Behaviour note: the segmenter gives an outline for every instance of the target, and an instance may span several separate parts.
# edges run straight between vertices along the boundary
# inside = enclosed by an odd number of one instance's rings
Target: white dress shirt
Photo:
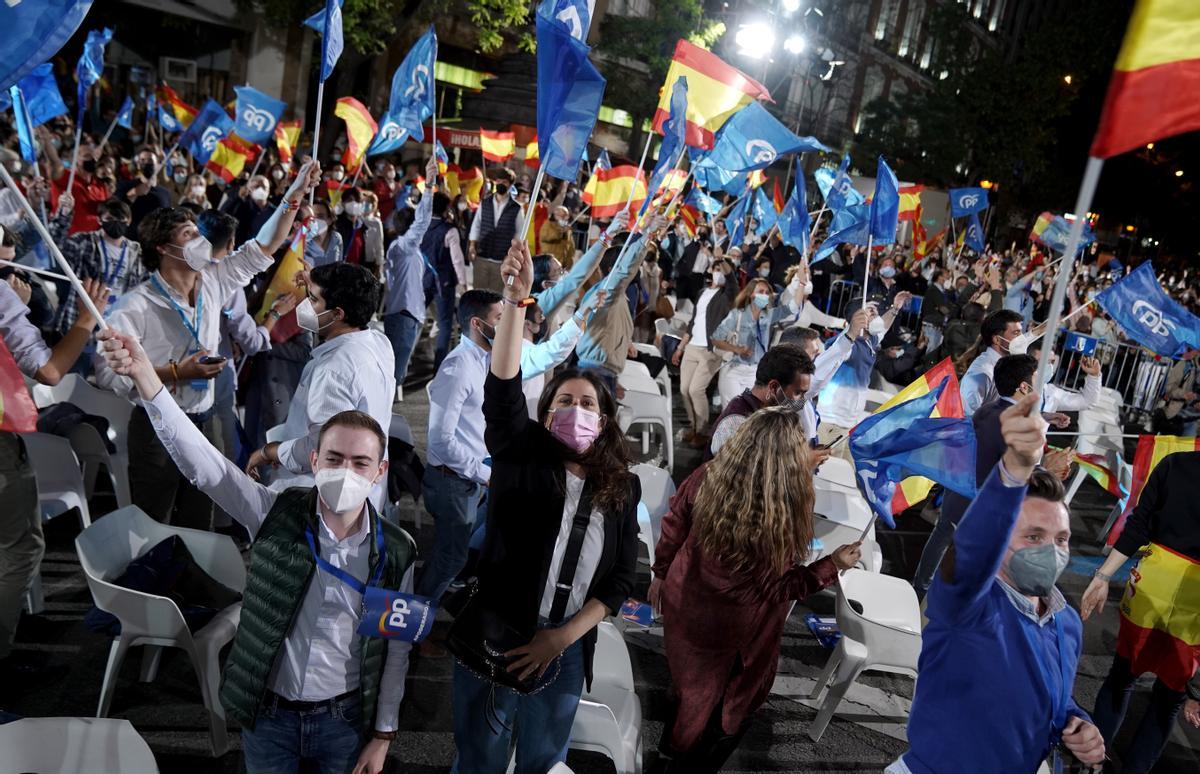
[[[0,336],[12,355],[20,371],[26,376],[33,378],[35,373],[47,364],[51,357],[52,351],[46,344],[41,333],[27,318],[29,309],[7,282],[0,282]]]
[[[853,351],[853,342],[847,334],[841,334],[814,360],[815,368],[801,413],[801,423],[805,437],[811,440],[816,438],[818,426],[818,416],[813,402],[830,382],[837,371]]]
[[[182,361],[200,349],[214,355],[220,347],[222,308],[233,293],[238,292],[257,274],[271,267],[273,258],[265,254],[257,241],[251,239],[221,261],[210,264],[198,277],[195,293],[198,304],[194,307],[155,271],[147,281],[120,297],[106,320],[112,327],[139,340],[151,363],[157,367],[167,365],[171,360]],[[184,381],[180,382],[172,395],[185,412],[192,414],[205,412],[213,406],[213,380]],[[92,356],[98,385],[133,400],[136,390],[131,379],[116,374],[108,366],[100,352]],[[181,320],[181,312],[191,326],[198,324],[199,341]]]
[[[490,467],[482,462],[488,454],[484,440],[484,420],[482,412],[483,386],[490,363],[490,353],[464,336],[459,343],[446,357],[428,388],[430,399],[427,458],[429,466],[444,465],[461,477],[479,483],[487,483],[490,478]]]
[[[390,341],[378,331],[368,329],[340,335],[314,348],[290,404],[283,432],[284,440],[276,451],[282,466],[291,473],[306,473],[311,470],[310,452],[316,449],[320,428],[332,415],[349,410],[363,411],[375,419],[386,434],[391,423],[391,410],[395,394],[394,356]]]
[[[602,554],[604,541],[603,514],[600,510],[592,509],[573,580],[570,594],[565,610],[565,617],[569,618],[579,612],[584,604]],[[585,481],[566,470],[564,507],[538,614],[543,618],[550,617],[558,579]]]
[[[359,687],[361,647],[356,631],[361,613],[361,595],[353,588],[317,568],[268,680],[268,688],[287,700],[318,701],[329,699]],[[157,435],[184,476],[256,537],[278,494],[251,479],[209,443],[164,389],[144,404]],[[373,531],[364,517],[357,531],[339,542],[328,528],[323,504],[319,505],[321,529],[317,538],[322,558],[363,581],[369,580],[368,564]],[[388,643],[376,709],[375,730],[392,731],[398,727],[399,704],[403,698],[411,644],[391,638]],[[408,568],[400,586],[402,592],[413,593],[413,567]]]
[[[972,361],[961,381],[960,388],[965,416],[969,418],[985,403],[997,397],[993,379],[995,365],[1002,356],[994,347],[989,347]]]
[[[1100,376],[1086,375],[1082,392],[1078,392],[1064,389],[1052,384],[1045,384],[1042,412],[1050,413],[1077,411],[1081,411],[1095,406],[1101,394],[1102,385]]]
[[[503,197],[492,195],[493,211],[493,227],[499,224],[504,211],[510,203],[515,204],[510,195]],[[482,205],[477,209],[469,231],[468,241],[475,242],[479,240],[482,227],[481,220],[483,209]],[[519,227],[524,209],[518,204],[517,222]]]
[[[578,342],[583,332],[573,315],[564,325],[548,338],[539,344],[522,338],[522,357],[521,362],[522,390],[526,397],[535,401],[541,396],[545,383],[545,373],[566,361]]]

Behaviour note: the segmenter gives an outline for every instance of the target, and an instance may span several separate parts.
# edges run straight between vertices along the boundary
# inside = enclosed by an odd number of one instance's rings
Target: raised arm
[[[285,193],[283,201],[263,226],[255,240],[266,254],[271,255],[282,246],[291,230],[301,199],[319,184],[321,173],[320,168],[316,161],[310,159],[304,165]]]
[[[534,295],[544,315],[551,317],[561,304],[573,295],[593,272],[610,244],[612,237],[624,230],[628,219],[628,212],[621,212],[615,216],[605,232],[605,237],[593,243],[565,275],[552,287]]]

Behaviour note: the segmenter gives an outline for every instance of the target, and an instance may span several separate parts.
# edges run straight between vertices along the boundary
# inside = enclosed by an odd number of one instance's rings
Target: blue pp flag
[[[950,189],[949,194],[952,218],[962,217],[983,211],[989,206],[987,189],[979,187],[963,188]]]
[[[725,170],[716,166],[704,163],[708,156],[708,152],[694,147],[688,147],[688,151],[693,179],[699,186],[710,192],[723,192],[739,197],[746,189],[748,173]]]
[[[612,168],[612,163],[609,155],[607,149],[602,149],[595,162],[595,168],[599,170],[608,170]]]
[[[395,114],[389,113],[380,119],[376,133],[366,151],[366,156],[372,156],[385,153],[389,153],[399,149],[410,136],[409,130],[400,124],[403,119]]]
[[[791,153],[829,149],[813,137],[800,137],[791,132],[759,103],[755,101],[735,113],[716,134],[714,146],[707,156],[705,163],[731,171],[746,171],[763,169],[771,165],[777,158]]]
[[[850,205],[834,212],[826,238],[811,260],[814,264],[829,256],[839,245],[847,243],[866,246],[870,232],[870,205],[863,203]]]
[[[899,211],[899,197],[897,177],[887,164],[881,155],[878,162],[874,193],[871,205],[871,236],[873,244],[891,244],[895,242]]]
[[[251,143],[260,144],[268,143],[274,136],[275,128],[281,118],[286,107],[286,103],[249,86],[238,86],[234,88],[236,96],[235,113],[236,117],[234,130],[239,137]]]
[[[9,88],[11,103],[14,114],[21,156],[28,164],[35,164],[37,152],[33,134],[33,129],[26,104],[19,86],[14,85]]]
[[[806,189],[804,176],[802,168],[798,175],[792,191],[781,213],[778,221],[781,239],[784,243],[800,251],[803,255],[807,255],[811,219],[807,210],[806,197]]]
[[[1062,216],[1054,216],[1051,221],[1043,231],[1035,237],[1047,247],[1059,253],[1065,253],[1069,239],[1069,232],[1073,223]],[[1090,225],[1085,219],[1078,247],[1077,253],[1092,244],[1095,240],[1095,235]]]
[[[0,93],[8,94],[10,88],[37,67],[53,58],[79,27],[92,5],[91,0],[37,0],[37,2],[6,2],[1,16],[4,26],[4,45],[0,47]]]
[[[752,209],[752,215],[756,224],[755,233],[760,236],[764,236],[775,227],[778,220],[778,216],[770,199],[761,188],[757,188],[754,194]]]
[[[77,63],[76,74],[78,85],[78,102],[77,113],[81,118],[85,109],[87,93],[91,88],[103,75],[105,46],[112,40],[112,30],[108,28],[93,30],[89,32],[80,58]]]
[[[1168,295],[1158,281],[1151,263],[1146,261],[1126,276],[1096,296],[1096,300],[1123,329],[1126,335],[1157,354],[1177,359],[1186,349],[1200,349],[1200,318],[1192,314]]]
[[[985,245],[983,231],[977,213],[972,213],[969,217],[967,229],[964,234],[964,247],[973,251],[978,254],[984,253]]]
[[[575,180],[583,154],[597,118],[607,83],[588,58],[589,47],[574,37],[562,23],[539,14],[536,21],[537,49],[537,130],[540,165],[545,174],[561,180]]]
[[[856,469],[856,477],[859,488],[877,516],[890,527],[896,527],[891,512],[891,504],[896,485],[905,478],[918,475],[931,479],[968,498],[975,498],[976,439],[971,419],[930,417],[949,380],[946,376],[937,387],[924,395],[867,417],[851,431],[849,443]]]
[[[719,201],[703,192],[699,187],[693,185],[684,201],[685,206],[690,206],[710,216],[718,215],[723,206]]]
[[[419,142],[424,142],[423,122],[435,113],[435,72],[438,44],[435,28],[431,24],[429,28],[416,42],[392,76],[388,113],[412,137]]]
[[[586,43],[594,9],[594,0],[543,0],[539,5],[537,11],[538,15],[549,20],[554,20],[565,28],[570,35],[581,42]]]
[[[234,131],[234,123],[221,105],[210,97],[200,110],[195,118],[179,139],[179,144],[188,150],[199,165],[203,165],[207,163],[219,141]]]
[[[850,156],[844,155],[836,172],[824,167],[820,168],[814,172],[814,177],[828,209],[835,212],[849,206],[861,204],[865,201],[865,197],[854,188],[848,170]]]
[[[729,236],[728,248],[739,246],[744,242],[746,220],[753,196],[753,192],[748,192],[735,202],[725,220],[726,230]]]
[[[53,73],[51,63],[47,62],[35,68],[19,82],[31,126],[36,127],[53,118],[67,113],[68,109],[61,95]]]
[[[132,130],[132,119],[134,107],[134,103],[132,97],[127,95],[125,99],[117,113],[115,120],[118,125],[127,130]]]
[[[639,215],[647,210],[667,175],[676,165],[685,147],[687,101],[688,89],[686,78],[681,76],[674,83],[669,103],[669,117],[663,124],[662,128],[664,135],[660,147],[657,161],[650,177],[648,191],[651,195],[644,201]]]
[[[363,611],[356,632],[362,636],[396,639],[407,642],[421,642],[432,629],[437,607],[436,602],[430,598],[413,595],[368,584],[362,598]]]
[[[171,133],[178,132],[183,129],[182,125],[178,120],[171,109],[162,105],[157,106],[160,127],[166,132]]]
[[[319,80],[323,84],[332,72],[343,50],[342,0],[326,0],[325,7],[306,19],[303,24],[317,31],[322,37],[322,56]]]

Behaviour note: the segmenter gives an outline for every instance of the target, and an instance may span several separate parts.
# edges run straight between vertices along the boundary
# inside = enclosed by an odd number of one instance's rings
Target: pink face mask
[[[558,440],[579,453],[585,452],[593,443],[600,433],[601,427],[601,417],[598,413],[575,406],[555,409],[551,415],[550,433]]]

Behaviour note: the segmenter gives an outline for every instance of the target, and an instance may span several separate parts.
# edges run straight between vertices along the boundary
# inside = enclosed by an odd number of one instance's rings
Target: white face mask
[[[297,324],[303,329],[314,333],[318,333],[325,327],[332,324],[332,321],[323,326],[319,322],[320,315],[316,313],[311,301],[309,298],[304,298],[296,307],[296,312]],[[327,313],[331,310],[326,310],[322,315]]]
[[[345,214],[352,217],[356,217],[361,215],[363,211],[361,202],[348,202],[343,205],[343,210]]]
[[[251,190],[250,197],[255,203],[261,204],[267,200],[268,196],[267,190],[263,188],[256,188]]]
[[[811,295],[814,291],[814,287],[813,282],[809,281],[803,284],[803,293],[807,296]]]
[[[173,177],[174,181],[178,184],[183,184],[187,179],[188,175],[186,171],[180,173],[176,173]]]
[[[344,177],[344,172],[340,171],[335,171],[331,173],[331,178],[336,181],[341,181]]]
[[[882,336],[887,332],[888,326],[882,316],[877,316],[871,320],[868,326],[869,333],[873,336]]]
[[[321,219],[314,219],[309,225],[310,234],[314,237],[318,237],[324,234],[327,229],[327,223]]]
[[[315,474],[315,481],[321,500],[336,513],[354,512],[362,508],[374,485],[373,481],[357,474],[348,468],[319,468]]]
[[[285,175],[284,170],[276,169],[271,172],[271,176],[274,180],[278,181],[283,179]]]
[[[182,257],[170,256],[186,263],[194,271],[203,271],[212,261],[212,244],[202,235],[198,235],[181,247],[177,245],[171,245],[182,252]]]
[[[191,187],[191,194],[197,198],[201,198],[205,196],[206,192],[206,186],[198,184]]]

